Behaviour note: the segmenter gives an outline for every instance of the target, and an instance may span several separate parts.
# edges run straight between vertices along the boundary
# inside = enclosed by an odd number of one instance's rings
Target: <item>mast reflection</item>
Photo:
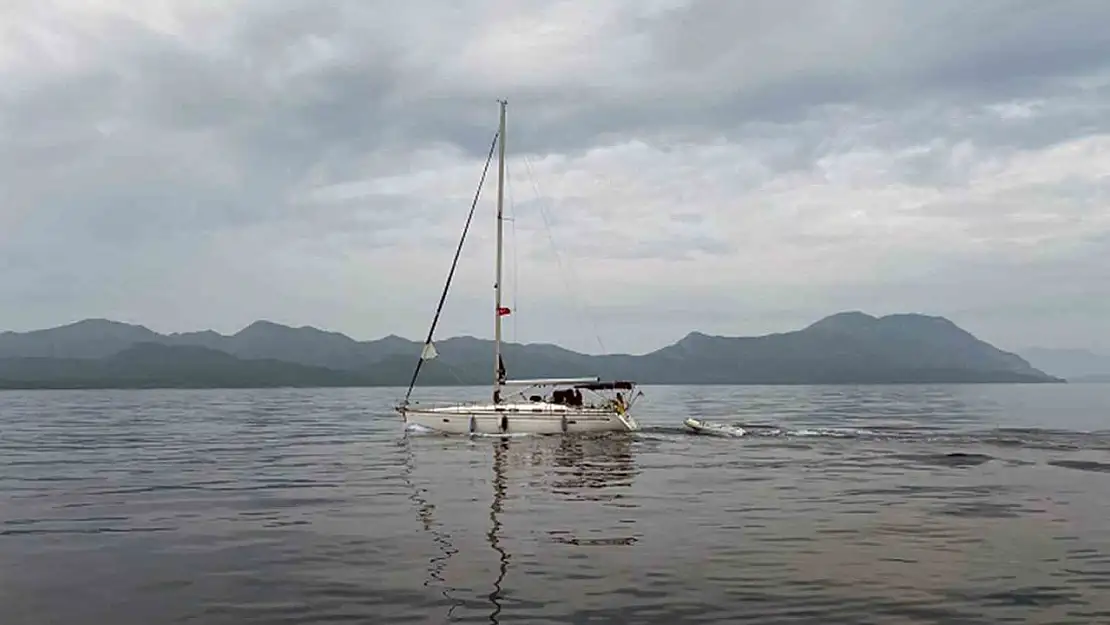
[[[498,575],[493,584],[493,589],[487,596],[493,608],[489,617],[490,622],[496,625],[502,608],[500,601],[502,590],[501,586],[506,574],[510,557],[500,544],[500,532],[502,525],[499,516],[503,508],[503,503],[506,492],[506,481],[505,462],[509,447],[509,442],[506,438],[495,441],[493,453],[493,496],[490,507],[490,528],[487,536],[490,546],[498,555],[499,562]]]

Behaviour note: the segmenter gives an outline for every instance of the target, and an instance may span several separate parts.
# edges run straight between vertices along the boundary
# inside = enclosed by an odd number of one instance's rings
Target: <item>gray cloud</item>
[[[496,124],[495,98],[510,99],[511,198],[521,338],[595,349],[572,299],[590,308],[615,349],[642,351],[696,329],[723,334],[783,330],[846,307],[950,313],[969,328],[1002,343],[1082,344],[1088,334],[1106,335],[1108,199],[1110,160],[1110,5],[1095,0],[936,2],[626,0],[595,5],[540,0],[401,4],[280,0],[240,5],[101,2],[11,3],[1,10],[10,26],[0,49],[0,291],[19,304],[0,310],[0,326],[23,329],[92,316],[120,317],[173,331],[208,326],[231,331],[257,317],[331,327],[359,336],[421,335],[448,264]],[[486,334],[491,261],[491,173],[444,331]],[[577,299],[568,298],[567,275],[576,277]]]

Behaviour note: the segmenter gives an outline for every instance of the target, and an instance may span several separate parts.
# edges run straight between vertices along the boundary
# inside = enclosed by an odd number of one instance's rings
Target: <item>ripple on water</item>
[[[644,432],[634,435],[484,439],[407,435],[389,409],[389,389],[0,393],[0,621],[6,625],[58,622],[122,625],[179,622],[227,623],[504,622],[999,623],[1086,624],[1110,621],[1110,488],[1106,479],[1110,431],[1091,428],[1088,412],[1108,399],[1084,395],[1069,429],[1069,396],[1089,388],[941,387],[657,388],[643,405]],[[686,415],[744,428],[746,436],[730,439],[694,436],[680,426]],[[1023,407],[1048,405],[1034,393],[1052,393],[1052,418],[1022,412]]]
[[[1060,459],[1048,461],[1048,465],[1091,472],[1110,473],[1110,463],[1085,460],[1077,460]]]

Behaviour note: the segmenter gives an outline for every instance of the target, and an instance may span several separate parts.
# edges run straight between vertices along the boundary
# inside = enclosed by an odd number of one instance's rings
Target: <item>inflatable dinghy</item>
[[[692,418],[686,418],[683,423],[688,429],[695,433],[715,436],[728,437],[738,437],[746,434],[745,430],[739,427],[702,421]]]

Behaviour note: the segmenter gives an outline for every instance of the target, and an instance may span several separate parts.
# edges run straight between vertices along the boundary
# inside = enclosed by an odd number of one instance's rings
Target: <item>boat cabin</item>
[[[576,408],[595,408],[613,404],[615,402],[623,404],[628,400],[623,393],[634,390],[635,383],[627,381],[594,381],[585,382],[576,380],[533,380],[507,381],[505,386],[527,386],[520,393],[521,398],[526,398],[527,402],[560,405]],[[533,391],[550,386],[550,392],[538,393]],[[615,396],[606,396],[613,392]],[[586,391],[587,395],[582,394]]]

